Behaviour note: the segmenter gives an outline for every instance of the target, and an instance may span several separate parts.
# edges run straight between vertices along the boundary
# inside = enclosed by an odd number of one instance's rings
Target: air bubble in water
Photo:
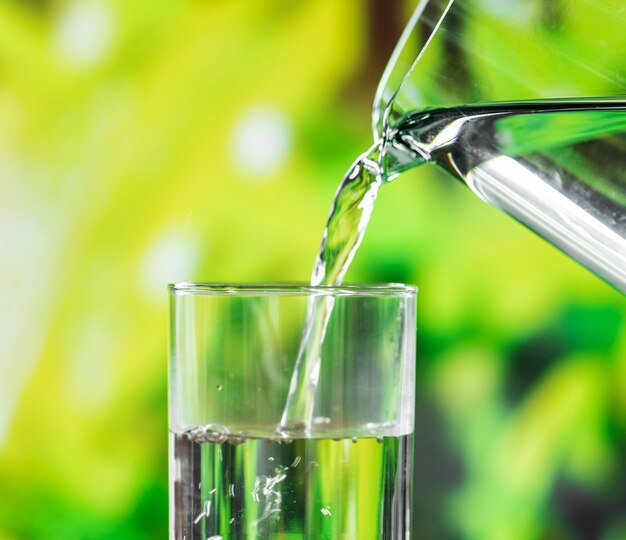
[[[226,441],[226,442],[232,446],[237,446],[243,444],[246,440],[246,438],[242,436],[229,436]]]
[[[218,424],[208,424],[201,426],[197,426],[186,432],[187,437],[193,442],[201,444],[205,443],[222,444],[228,439],[229,431],[227,428]]]

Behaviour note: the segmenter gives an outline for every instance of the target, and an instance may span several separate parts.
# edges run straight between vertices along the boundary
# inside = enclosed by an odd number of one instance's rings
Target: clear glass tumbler
[[[415,314],[416,288],[400,285],[313,287],[302,285],[242,285],[181,283],[170,286],[171,311],[170,400],[170,538],[178,540],[209,539],[402,539],[410,537],[412,446],[414,412]],[[333,304],[321,349],[321,361],[314,394],[313,420],[306,430],[285,432],[280,425],[305,325],[308,304],[326,298]]]

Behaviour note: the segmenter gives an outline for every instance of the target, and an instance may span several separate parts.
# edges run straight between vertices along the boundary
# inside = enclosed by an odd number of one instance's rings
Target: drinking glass
[[[170,285],[171,323],[171,345],[169,369],[170,493],[170,539],[260,539],[402,539],[410,537],[412,446],[414,411],[415,319],[416,288],[402,285],[315,287],[304,285],[242,285],[185,283]],[[333,306],[323,338],[311,425],[305,430],[284,430],[280,424],[306,322],[307,306],[312,302],[329,300]]]

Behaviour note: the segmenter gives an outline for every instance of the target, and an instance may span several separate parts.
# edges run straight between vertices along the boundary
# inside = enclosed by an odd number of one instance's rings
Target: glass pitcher
[[[402,36],[385,71],[374,102],[373,129],[383,153],[383,165],[387,179],[424,162],[433,162],[463,181],[478,197],[505,211],[619,289],[626,293],[626,95],[626,65],[621,52],[626,49],[626,1],[606,0],[591,2],[586,0],[421,0]]]

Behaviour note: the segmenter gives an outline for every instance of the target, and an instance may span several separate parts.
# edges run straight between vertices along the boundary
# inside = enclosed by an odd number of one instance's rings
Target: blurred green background
[[[0,0],[0,355],[0,540],[150,539],[167,537],[167,283],[176,280],[231,281],[308,280],[333,194],[345,169],[371,142],[369,111],[378,79],[413,5],[381,0],[122,1]],[[346,279],[352,282],[400,281],[419,285],[418,378],[415,471],[415,537],[430,539],[626,539],[626,305],[623,296],[439,171],[427,167],[407,174],[382,191],[366,239]]]

